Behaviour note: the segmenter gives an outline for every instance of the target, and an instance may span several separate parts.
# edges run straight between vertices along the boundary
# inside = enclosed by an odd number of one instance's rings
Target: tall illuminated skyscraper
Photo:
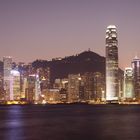
[[[110,25],[107,27],[106,34],[106,100],[109,101],[117,101],[118,99],[119,90],[118,79],[118,43],[117,34],[117,30],[115,25]]]
[[[132,66],[134,75],[134,87],[135,97],[138,99],[140,99],[140,59],[136,56],[133,60],[132,62]]]
[[[8,56],[9,57],[3,57],[3,61],[4,65],[3,69],[4,71],[4,84],[5,96],[4,97],[6,101],[11,100],[13,100],[13,97],[11,93],[10,95],[11,91],[11,84],[10,80],[11,82],[11,77],[12,63],[12,58]]]

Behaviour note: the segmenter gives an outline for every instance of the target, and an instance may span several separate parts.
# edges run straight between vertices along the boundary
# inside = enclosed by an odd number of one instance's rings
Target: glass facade
[[[107,101],[111,101],[118,100],[119,89],[118,80],[118,49],[117,45],[118,47],[117,31],[115,26],[113,25],[111,25],[107,27],[106,34],[106,99]]]
[[[3,66],[4,78],[4,89],[5,93],[4,98],[6,101],[13,100],[13,97],[10,91],[11,87],[11,82],[10,81],[11,77],[12,63],[12,58],[8,56],[9,57],[3,57],[3,61],[4,67]]]
[[[125,68],[124,77],[124,98],[126,99],[130,98],[128,99],[133,98],[134,98],[134,93],[133,80],[133,72],[132,68]]]
[[[20,92],[20,72],[17,70],[11,70],[11,75],[10,84],[11,82],[10,93],[11,95],[13,100],[19,101],[21,97]]]
[[[133,59],[132,64],[132,66],[134,74],[134,85],[135,95],[136,99],[140,99],[140,60],[137,56]]]

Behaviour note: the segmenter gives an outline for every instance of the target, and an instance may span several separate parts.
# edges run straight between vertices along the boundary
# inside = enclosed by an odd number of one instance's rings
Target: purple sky
[[[115,24],[118,30],[119,48],[119,65],[123,68],[130,65],[133,58],[136,54],[140,57],[140,0],[0,0],[0,53],[1,61],[3,56],[12,56],[16,62],[22,61],[26,62],[30,62],[37,59],[45,59],[49,60],[55,57],[62,57],[71,55],[79,53],[89,48],[93,51],[105,56],[105,31],[107,26],[111,24]]]

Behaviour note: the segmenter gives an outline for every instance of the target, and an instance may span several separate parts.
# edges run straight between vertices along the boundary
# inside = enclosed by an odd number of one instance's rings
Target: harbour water
[[[0,140],[140,140],[140,105],[97,105],[75,104],[70,104],[68,105],[24,105],[22,106],[18,105],[4,106],[0,106]]]

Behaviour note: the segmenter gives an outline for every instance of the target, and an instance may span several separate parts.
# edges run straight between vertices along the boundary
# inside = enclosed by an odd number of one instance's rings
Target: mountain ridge
[[[62,58],[56,59],[52,59],[52,61],[42,60],[37,60],[32,63],[32,66],[36,69],[42,67],[42,68],[49,67],[50,67],[51,75],[51,79],[52,83],[56,78],[65,78],[69,75],[67,74],[78,74],[78,73],[82,74],[86,72],[100,72],[104,74],[105,74],[105,57],[101,56],[98,54],[89,50],[90,51],[84,51],[79,54]]]

